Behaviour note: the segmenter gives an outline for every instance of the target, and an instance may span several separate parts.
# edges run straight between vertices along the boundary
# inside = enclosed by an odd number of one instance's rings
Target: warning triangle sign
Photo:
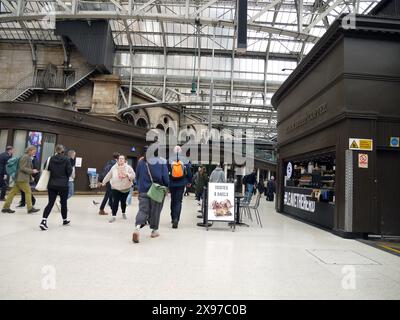
[[[357,143],[354,139],[350,146],[350,148],[358,149],[359,147],[357,144]]]

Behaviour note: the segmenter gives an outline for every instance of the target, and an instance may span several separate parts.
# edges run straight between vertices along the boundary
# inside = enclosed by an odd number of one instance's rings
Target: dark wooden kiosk
[[[135,166],[137,160],[142,154],[145,143],[146,129],[130,126],[124,123],[51,106],[31,103],[9,102],[0,102],[0,130],[5,133],[6,145],[14,145],[21,154],[28,142],[30,132],[41,133],[41,152],[38,160],[43,167],[48,155],[52,154],[56,144],[63,144],[69,149],[74,149],[77,153],[77,157],[82,157],[82,167],[76,169],[75,187],[77,191],[90,191],[89,180],[87,172],[88,168],[96,168],[97,172],[101,172],[106,162],[112,158],[113,152],[119,152],[127,156],[129,163]]]
[[[387,235],[400,235],[400,149],[396,143],[396,137],[400,137],[400,14],[397,5],[390,5],[386,0],[386,5],[380,4],[370,16],[357,15],[355,28],[349,28],[347,17],[341,16],[330,28],[274,95],[271,101],[278,112],[278,158],[276,211],[288,214],[328,229],[343,237],[358,237],[370,234]],[[353,150],[348,142],[352,138],[372,140],[372,150]],[[368,148],[368,141],[364,142],[356,141],[357,147]]]

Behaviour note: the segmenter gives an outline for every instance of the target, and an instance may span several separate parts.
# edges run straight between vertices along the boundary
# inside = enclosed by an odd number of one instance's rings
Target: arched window
[[[139,118],[137,121],[136,125],[139,127],[143,128],[147,128],[148,126],[147,121],[143,118]]]

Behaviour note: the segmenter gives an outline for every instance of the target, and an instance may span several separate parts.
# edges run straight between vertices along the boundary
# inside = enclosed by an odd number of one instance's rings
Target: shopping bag
[[[35,188],[38,191],[46,191],[47,189],[50,177],[50,172],[48,169],[49,164],[51,157],[49,157],[46,164],[46,168],[42,171],[40,178]]]

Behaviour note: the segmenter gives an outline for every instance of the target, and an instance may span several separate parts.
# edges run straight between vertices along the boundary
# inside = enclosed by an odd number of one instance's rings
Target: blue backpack
[[[18,171],[19,167],[19,163],[20,157],[13,157],[8,160],[6,166],[6,172],[9,177],[13,180],[16,180],[16,178]]]

